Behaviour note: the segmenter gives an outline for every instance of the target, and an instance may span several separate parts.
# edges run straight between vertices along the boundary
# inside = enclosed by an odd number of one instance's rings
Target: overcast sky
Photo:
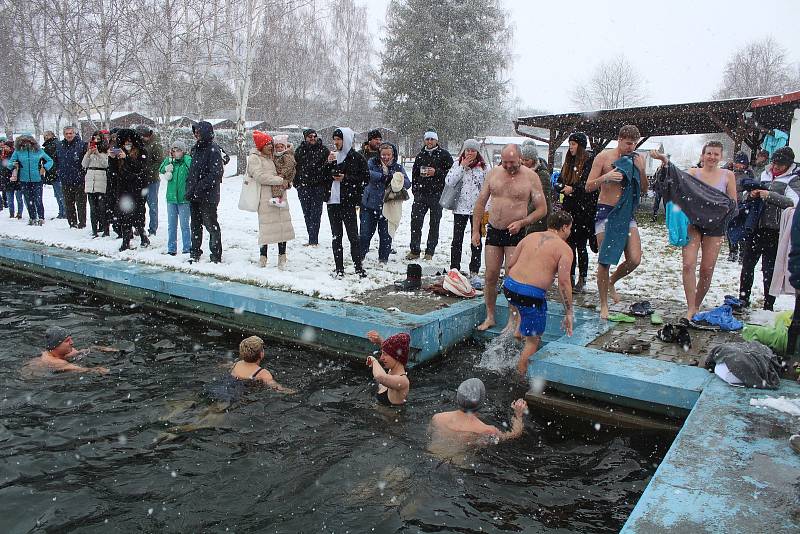
[[[574,110],[570,101],[570,91],[579,81],[587,76],[599,61],[624,53],[646,80],[649,103],[660,104],[708,100],[721,81],[724,64],[736,49],[749,42],[770,35],[785,48],[792,63],[800,62],[800,32],[796,31],[796,23],[800,18],[800,3],[796,0],[763,0],[746,2],[741,0],[646,2],[577,1],[561,3],[525,0],[505,0],[504,4],[515,24],[513,44],[514,64],[511,75],[516,93],[527,105],[555,113]],[[377,36],[384,23],[388,0],[367,0],[370,23]]]

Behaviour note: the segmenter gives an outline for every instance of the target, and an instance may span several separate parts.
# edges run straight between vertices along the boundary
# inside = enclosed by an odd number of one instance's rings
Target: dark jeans
[[[481,265],[482,243],[475,247],[471,243],[472,216],[467,214],[454,214],[454,224],[453,237],[451,245],[451,255],[450,268],[460,270],[460,266],[462,254],[462,247],[465,230],[469,229],[469,235],[471,251],[471,257],[469,267],[470,273],[477,273]]]
[[[6,201],[10,211],[11,216],[22,213],[24,209],[23,200],[23,190],[17,185],[12,187],[8,185],[4,192]],[[16,201],[16,212],[15,209],[15,199]]]
[[[318,244],[318,239],[323,205],[325,193],[323,186],[318,185],[314,186],[302,187],[297,187],[298,197],[300,201],[308,234],[309,244]]]
[[[34,220],[39,219],[44,219],[44,209],[42,196],[43,188],[42,182],[23,182],[21,186],[30,219]],[[20,211],[22,209],[20,205]]]
[[[106,217],[106,202],[104,193],[87,193],[90,212],[90,217],[92,233],[96,234],[100,231],[108,231],[108,223]]]
[[[659,208],[662,202],[662,196],[659,192],[655,192],[655,197],[654,195],[652,214],[654,218],[657,215]],[[666,209],[666,204],[665,207]]]
[[[279,255],[286,255],[286,248],[287,242],[278,242],[278,251]],[[260,248],[260,255],[266,257],[268,256],[268,245],[262,245]]]
[[[576,238],[571,234],[567,241],[573,252],[573,261],[571,267],[571,277],[574,281],[575,276],[576,266],[577,265],[579,273],[579,277],[586,278],[588,274],[588,270],[589,260],[587,248],[588,244],[588,240],[586,237]]]
[[[771,310],[776,299],[768,294],[774,270],[778,246],[779,230],[761,228],[741,243],[743,250],[743,255],[739,294],[740,298],[749,302],[753,283],[755,267],[760,257],[762,264],[763,284],[765,296],[764,309]]]
[[[55,179],[52,185],[55,198],[57,202],[59,212],[57,218],[65,218],[65,209],[64,196],[62,184],[60,179]]]
[[[350,247],[351,257],[355,267],[356,271],[362,270],[361,253],[359,240],[358,223],[356,213],[356,207],[352,206],[337,204],[327,204],[327,210],[333,238],[332,243],[333,253],[337,272],[344,272],[343,259],[343,248],[342,244],[343,234],[343,230],[347,232],[348,239],[350,243]]]
[[[429,229],[425,253],[433,255],[438,244],[439,232],[439,225],[442,214],[442,209],[439,203],[439,195],[434,196],[415,196],[413,201],[411,215],[411,232],[410,251],[416,254],[420,254],[422,229],[424,220],[426,214],[430,209]]]
[[[85,184],[81,182],[78,184],[62,184],[66,214],[70,227],[84,228],[86,225],[86,206],[87,200],[85,190]]]
[[[222,255],[221,231],[217,218],[217,204],[205,202],[200,202],[190,201],[191,211],[191,242],[192,240],[190,255],[192,258],[199,259],[202,254],[203,228],[205,227],[209,234],[210,261],[215,262],[220,262]]]
[[[362,206],[360,212],[360,247],[362,261],[368,252],[371,240],[377,228],[379,236],[378,260],[381,262],[388,262],[390,252],[391,252],[392,239],[388,230],[388,221],[382,214],[382,210],[373,210]]]

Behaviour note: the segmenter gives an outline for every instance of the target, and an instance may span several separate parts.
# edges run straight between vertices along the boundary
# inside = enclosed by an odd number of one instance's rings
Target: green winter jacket
[[[184,154],[181,159],[175,160],[170,157],[165,158],[161,164],[159,170],[159,174],[166,174],[165,178],[168,182],[166,193],[166,199],[168,203],[181,204],[185,204],[189,202],[186,198],[186,188],[189,168],[191,163],[191,158],[188,154]],[[173,165],[172,173],[168,173],[166,169],[169,164]]]

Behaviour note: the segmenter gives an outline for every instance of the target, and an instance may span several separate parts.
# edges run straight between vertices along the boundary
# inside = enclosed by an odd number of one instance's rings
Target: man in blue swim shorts
[[[529,358],[537,351],[543,334],[546,328],[547,312],[546,292],[558,274],[559,293],[566,312],[561,326],[571,337],[573,326],[573,316],[572,293],[570,271],[574,255],[566,241],[572,229],[572,217],[565,211],[556,211],[548,219],[548,231],[531,233],[520,242],[511,258],[503,285],[504,294],[509,301],[509,322],[505,330],[512,330],[524,337],[525,342],[517,367],[518,371],[523,377],[527,371]]]

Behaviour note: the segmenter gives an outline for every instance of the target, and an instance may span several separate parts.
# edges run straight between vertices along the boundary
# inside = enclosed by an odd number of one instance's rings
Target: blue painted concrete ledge
[[[800,456],[789,447],[788,436],[800,432],[800,419],[775,410],[749,406],[750,398],[779,397],[800,398],[800,385],[784,380],[777,391],[731,387],[706,370],[651,359],[613,354],[554,341],[543,348],[529,367],[529,378],[539,377],[555,388],[629,406],[689,412],[684,424],[621,531],[627,534],[694,533],[800,533]]]

